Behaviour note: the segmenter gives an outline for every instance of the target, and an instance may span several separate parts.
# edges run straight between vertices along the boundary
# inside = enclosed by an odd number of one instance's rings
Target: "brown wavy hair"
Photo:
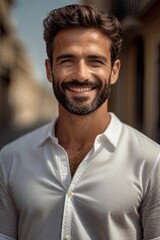
[[[58,32],[64,29],[81,28],[91,28],[96,29],[101,32],[110,39],[111,45],[111,59],[112,65],[116,59],[119,58],[119,54],[122,46],[122,30],[121,25],[117,18],[111,14],[105,12],[97,9],[97,8],[91,5],[82,5],[74,4],[59,8],[51,11],[48,16],[44,19],[43,23],[44,29],[44,39],[46,43],[46,49],[48,58],[52,62],[52,58],[54,47],[54,39]]]

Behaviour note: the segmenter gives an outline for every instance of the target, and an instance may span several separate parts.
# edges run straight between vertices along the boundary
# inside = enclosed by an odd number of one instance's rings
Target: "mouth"
[[[75,86],[77,87],[71,86],[67,88],[68,90],[76,93],[82,93],[89,92],[95,89],[93,86],[88,87],[90,86],[88,86],[84,87],[86,86],[82,87],[79,87]]]
[[[88,81],[80,82],[76,80],[73,80],[69,82],[63,82],[62,84],[62,88],[64,91],[67,90],[74,93],[88,93],[92,91],[101,87],[101,85],[99,81]]]

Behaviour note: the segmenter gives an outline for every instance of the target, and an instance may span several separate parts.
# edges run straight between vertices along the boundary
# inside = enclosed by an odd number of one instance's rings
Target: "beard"
[[[100,80],[89,81],[87,80],[83,82],[79,82],[78,80],[72,80],[68,82],[63,82],[60,86],[59,84],[55,82],[54,77],[53,80],[53,90],[58,102],[68,111],[73,114],[83,116],[81,115],[86,115],[91,113],[98,109],[109,97],[110,95],[111,86],[110,81],[111,75],[108,80],[107,82],[106,80],[104,86]],[[70,88],[68,87],[73,86],[81,87],[86,86],[84,87],[91,86],[92,86],[95,91],[96,89],[96,95],[94,99],[91,103],[87,103],[88,98],[87,96],[79,97],[76,96],[71,99],[69,99],[65,93],[65,90]]]

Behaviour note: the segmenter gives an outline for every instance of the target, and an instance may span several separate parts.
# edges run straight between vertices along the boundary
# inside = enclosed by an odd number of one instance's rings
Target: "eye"
[[[101,66],[105,64],[102,60],[98,59],[90,59],[90,64],[95,67],[97,67]]]
[[[69,58],[65,58],[63,59],[58,63],[63,64],[72,64],[73,63],[73,59]]]

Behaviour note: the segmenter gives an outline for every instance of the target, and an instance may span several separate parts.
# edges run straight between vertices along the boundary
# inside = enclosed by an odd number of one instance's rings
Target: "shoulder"
[[[139,160],[153,164],[160,158],[160,145],[148,137],[144,134],[132,127],[126,124],[123,124],[123,128],[121,136],[121,140],[123,144],[126,148],[129,153],[133,155],[132,156]]]
[[[153,152],[160,153],[160,145],[144,134],[131,126],[124,123],[120,121],[118,117],[112,113],[111,112],[112,119],[111,117],[110,131],[109,135],[110,137],[118,139],[116,141],[119,146],[120,144],[120,147],[125,149],[125,151],[134,151],[138,153],[138,154],[142,153],[142,154],[150,152],[152,154]]]
[[[150,138],[141,132],[134,128],[128,125],[123,123],[123,134],[127,141],[129,141],[130,144],[135,144],[135,145],[140,147],[141,146],[147,146],[153,148],[154,148],[160,151],[160,145]]]
[[[134,172],[136,174],[134,175],[139,177],[140,178],[145,189],[150,179],[157,181],[159,179],[160,169],[160,145],[148,137],[144,134],[132,127],[126,124],[122,123],[122,130],[119,139],[119,143],[117,147],[117,153],[118,155],[123,157],[124,162],[128,164],[127,165],[128,167],[129,165]]]
[[[51,125],[51,123],[48,123],[22,136],[8,144],[3,147],[0,153],[1,153],[1,156],[6,155],[8,156],[12,154],[12,153],[16,153],[14,154],[21,152],[28,151],[37,147],[41,142],[47,135],[48,130]]]
[[[121,122],[113,113],[112,115],[112,127],[110,131],[114,136],[117,140],[115,141],[117,142],[116,147],[116,152],[118,156],[121,156],[128,161],[133,163],[136,166],[143,166],[148,169],[152,169],[156,164],[160,164],[160,145],[151,139],[141,132],[134,128],[126,124]]]

